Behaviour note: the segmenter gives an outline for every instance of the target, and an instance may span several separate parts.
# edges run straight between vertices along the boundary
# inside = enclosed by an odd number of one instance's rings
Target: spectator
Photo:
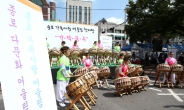
[[[124,37],[122,43],[122,48],[126,46],[126,41]]]
[[[161,54],[160,52],[159,58],[157,59],[159,59],[159,63],[165,63],[166,58],[168,57],[166,53],[165,54],[163,50]]]
[[[146,66],[149,65],[149,57],[148,52],[146,52],[145,57],[145,64]]]

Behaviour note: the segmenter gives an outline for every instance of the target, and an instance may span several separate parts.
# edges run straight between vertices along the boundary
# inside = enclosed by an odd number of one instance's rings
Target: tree
[[[144,42],[142,41],[150,42],[152,37],[156,35],[160,38],[164,40],[170,39],[180,35],[180,36],[184,36],[184,16],[181,14],[184,13],[184,1],[182,0],[176,0],[175,2],[171,2],[171,0],[137,0],[136,2],[130,1],[129,2],[129,7],[127,10],[127,15],[128,13],[127,19],[128,25],[125,26],[125,30],[128,35],[130,36],[130,40],[131,42],[135,42],[139,41]]]

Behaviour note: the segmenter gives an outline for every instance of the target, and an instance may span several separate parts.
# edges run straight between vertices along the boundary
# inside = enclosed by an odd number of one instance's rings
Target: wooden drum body
[[[114,84],[116,88],[116,92],[113,94],[118,95],[122,96],[124,92],[125,93],[128,94],[130,92],[131,82],[130,78],[128,77],[121,77],[119,78],[118,78],[114,80]],[[124,91],[122,94],[122,89]]]
[[[88,69],[89,72],[94,71],[97,73],[99,73],[99,68],[97,66],[93,66],[89,68]]]
[[[175,64],[171,66],[171,70],[174,72],[182,72],[183,70],[183,66],[179,64]]]
[[[146,90],[145,86],[149,84],[150,80],[148,76],[139,76],[139,77],[141,81],[140,87],[144,90],[146,91]]]
[[[148,76],[139,76],[140,80],[142,85],[146,85],[149,84],[150,79],[149,78]]]
[[[103,55],[104,54],[104,50],[103,49],[99,49],[98,47],[97,52],[98,55]]]
[[[131,85],[134,86],[139,86],[141,83],[141,81],[139,77],[132,77],[130,78],[131,82]]]
[[[72,49],[70,52],[70,58],[74,58],[75,59],[79,57],[80,51],[81,50],[76,49]]]
[[[91,85],[95,84],[96,80],[95,77],[92,72],[89,72],[80,77],[83,78],[85,81],[86,79],[87,84],[91,86]]]
[[[113,59],[114,58],[118,58],[119,54],[119,52],[117,51],[113,51],[112,54]]]
[[[128,64],[128,74],[129,74],[133,73],[136,69],[135,66],[130,64],[129,66]]]
[[[99,68],[95,66],[91,66],[93,67],[88,68],[88,71],[92,73],[95,77],[96,81],[98,78]]]
[[[85,67],[81,67],[83,68],[78,68],[72,73],[75,75],[82,75],[88,72],[88,69]]]
[[[60,56],[60,52],[59,49],[58,49],[55,47],[51,49],[49,53],[50,56]]]
[[[125,51],[121,51],[120,54],[123,54],[125,57],[126,53]]]
[[[77,96],[86,92],[89,88],[86,81],[84,79],[80,78],[77,79],[73,82],[69,84],[66,88],[67,92],[68,90],[69,95],[73,97],[77,97]]]
[[[103,66],[105,67],[101,67],[99,70],[100,75],[101,73],[101,76],[109,75],[111,73],[109,67],[107,66]]]
[[[91,56],[96,56],[97,52],[97,49],[91,48],[90,47],[89,52]]]
[[[169,65],[165,64],[159,64],[157,67],[157,71],[170,71],[171,70]]]
[[[112,53],[112,51],[108,49],[104,49],[104,56],[110,56]]]
[[[129,77],[123,77],[121,78],[121,77],[114,80],[114,84],[116,88],[123,87],[121,88],[125,87],[123,88],[131,86],[131,81]]]
[[[126,53],[125,57],[127,58],[131,58],[132,56],[131,52],[130,51],[126,51]]]
[[[138,76],[139,76],[145,71],[143,70],[141,65],[137,65],[135,66],[135,70],[131,75],[131,77]]]

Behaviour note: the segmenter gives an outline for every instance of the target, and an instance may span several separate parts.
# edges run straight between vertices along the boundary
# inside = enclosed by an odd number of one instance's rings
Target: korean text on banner
[[[0,74],[3,92],[4,105],[6,110],[40,110],[38,109],[45,110],[57,110],[55,99],[54,90],[52,83],[51,74],[49,63],[49,58],[47,49],[45,36],[44,29],[44,25],[41,8],[27,0],[5,0],[0,6],[1,8],[0,13],[6,13],[6,16],[2,17],[1,22],[0,28],[2,29],[0,40],[0,48],[1,52],[6,54],[2,54],[0,58],[1,62],[0,68],[1,72]]]
[[[112,37],[103,35],[104,36],[100,36],[101,44],[102,44],[104,49],[110,49],[111,51],[112,47]]]
[[[66,42],[66,46],[72,47],[74,43],[75,39],[76,41],[77,39],[79,48],[92,48],[93,43],[98,40],[98,28],[99,27],[90,25],[76,24],[67,23],[55,22],[51,22],[45,21],[45,26],[46,36],[48,39],[49,45],[50,43],[50,48],[57,47],[58,49],[61,45],[61,42],[64,41]]]

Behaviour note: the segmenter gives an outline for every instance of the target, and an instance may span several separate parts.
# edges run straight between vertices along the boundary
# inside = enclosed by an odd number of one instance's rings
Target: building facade
[[[39,6],[42,8],[43,18],[45,20],[51,20],[55,21],[56,19],[56,4],[54,2],[50,2],[49,5],[46,0],[28,0]]]
[[[88,24],[92,24],[92,2],[90,1],[73,0],[67,0],[66,3],[66,21],[69,22],[73,23]]]
[[[109,22],[105,19],[104,18],[102,19],[96,23],[94,24],[98,26],[99,39],[101,38],[99,37],[103,34],[107,34],[105,35],[112,37],[112,49],[114,49],[115,43],[118,42],[119,42],[121,47],[123,47],[123,42],[124,38],[126,41],[127,37],[127,36],[124,30],[125,26],[125,23],[118,24],[110,22]]]

